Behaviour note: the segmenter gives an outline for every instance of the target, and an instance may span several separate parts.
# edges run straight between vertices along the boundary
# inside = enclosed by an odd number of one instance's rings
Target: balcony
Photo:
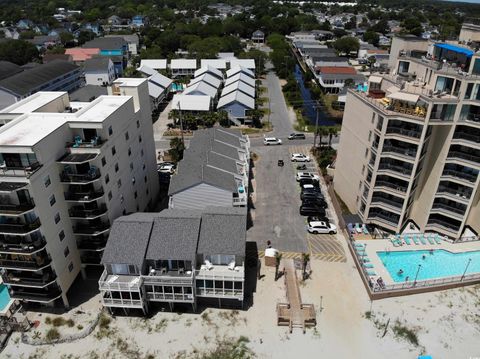
[[[47,267],[51,264],[51,258],[47,255],[42,256],[34,257],[31,260],[15,259],[8,257],[4,259],[3,255],[0,259],[0,267],[7,269],[18,270],[33,271],[37,271]]]
[[[382,187],[387,188],[393,190],[397,192],[406,193],[408,187],[399,183],[394,183],[396,182],[390,181],[378,180],[378,176],[377,179],[375,183],[375,188],[380,188]]]
[[[81,255],[81,259],[82,265],[101,265],[101,260],[103,253],[103,251],[89,251],[87,252],[83,252]]]
[[[417,151],[413,148],[407,148],[398,146],[388,145],[384,145],[382,151],[382,155],[392,154],[397,155],[401,155],[402,158],[406,158],[408,160],[414,160],[416,156]]]
[[[476,146],[480,146],[480,135],[478,131],[473,131],[476,129],[472,128],[472,132],[458,131],[455,132],[453,136],[453,141],[456,142],[456,140],[466,141],[467,142]]]
[[[83,235],[96,236],[107,232],[110,228],[110,224],[107,222],[104,223],[88,225],[78,225],[73,228],[73,233],[76,235]]]
[[[244,281],[245,274],[243,266],[237,266],[232,270],[229,269],[227,265],[212,265],[211,270],[202,265],[200,270],[195,270],[195,277],[197,280],[200,279],[220,281]]]
[[[44,238],[43,238],[30,243],[26,242],[16,243],[0,242],[0,253],[7,254],[32,255],[40,251],[45,248],[46,242]]]
[[[80,164],[87,163],[94,160],[98,157],[98,154],[86,153],[66,153],[65,155],[60,158],[57,162],[63,164]]]
[[[412,173],[412,166],[403,166],[386,162],[380,162],[379,167],[378,165],[378,170],[386,170],[405,177],[410,177]]]
[[[445,195],[456,200],[467,201],[467,203],[472,194],[472,192],[471,188],[461,186],[453,187],[445,185],[440,184],[438,188],[437,193],[439,195]]]
[[[48,287],[44,289],[35,290],[34,288],[30,288],[26,289],[20,287],[16,287],[10,290],[10,297],[13,299],[18,299],[25,300],[31,302],[50,303],[57,299],[61,297],[62,293],[60,289],[56,286],[52,286],[52,288]]]
[[[448,154],[447,160],[457,159],[463,161],[467,161],[474,164],[479,167],[480,164],[480,155],[479,155],[472,153],[468,153],[461,151],[450,150]]]
[[[47,272],[42,275],[25,275],[26,272],[20,273],[11,273],[7,272],[2,275],[3,283],[13,286],[18,286],[38,288],[44,288],[56,282],[56,276],[51,272]]]
[[[368,218],[370,220],[374,220],[379,221],[388,225],[392,227],[394,227],[398,226],[398,223],[400,219],[400,216],[395,214],[384,211],[383,212],[376,210],[378,211],[370,211]]]
[[[22,215],[34,209],[35,205],[32,200],[32,202],[23,204],[0,204],[0,215],[7,216],[17,216]]]
[[[401,127],[395,126],[388,126],[386,132],[387,135],[392,134],[397,134],[406,137],[415,139],[419,139],[421,136],[421,132],[417,130],[409,129]]]
[[[87,173],[79,174],[70,173],[66,171],[63,171],[60,176],[61,183],[89,184],[99,179],[100,179],[101,175],[99,169],[93,168],[91,168]]]
[[[393,196],[389,196],[389,197],[377,194],[372,196],[371,204],[374,205],[385,205],[391,207],[392,207],[396,210],[401,210],[403,206],[404,201],[402,200],[395,200]]]
[[[96,191],[80,192],[82,191],[77,192],[75,191],[65,192],[64,197],[65,195],[65,200],[69,202],[83,202],[81,203],[91,202],[96,200],[99,199],[104,196],[104,192],[102,188],[101,190]]]
[[[26,235],[36,230],[40,229],[41,224],[39,218],[32,223],[28,224],[20,223],[15,223],[12,221],[8,221],[0,224],[0,234],[15,235]]]
[[[233,206],[243,206],[247,205],[248,200],[246,195],[244,196],[238,197],[234,197],[233,200]]]
[[[80,251],[102,251],[106,248],[107,238],[100,237],[96,237],[85,239],[84,240],[82,236],[82,240],[77,242],[77,246]]]
[[[451,177],[462,180],[464,180],[475,183],[479,174],[471,174],[473,173],[454,169],[444,169],[442,176],[446,176]]]
[[[106,144],[106,140],[104,140],[99,136],[95,136],[91,139],[90,140],[86,140],[82,138],[79,136],[75,136],[74,141],[72,142],[68,142],[66,143],[66,147],[72,149],[83,149],[98,148],[102,147],[105,142]]]
[[[9,166],[4,163],[0,165],[0,176],[9,177],[23,177],[28,179],[29,178],[37,171],[41,168],[41,164],[37,162],[36,162],[34,163],[33,163],[28,166],[23,167],[19,167]]]
[[[27,186],[29,184],[25,182],[0,182],[0,193],[10,193],[15,192]]]
[[[185,270],[168,270],[170,271],[164,270],[155,270],[153,273],[152,269],[147,276],[143,276],[143,280],[145,285],[184,285],[191,286],[193,282],[193,271],[191,270],[183,271]]]
[[[87,209],[83,207],[74,207],[69,210],[69,217],[71,218],[86,219],[95,219],[107,213],[107,209],[106,205],[102,204],[99,208],[91,209]]]
[[[435,216],[437,217],[430,216],[430,217],[427,223],[427,226],[434,228],[439,228],[437,229],[443,230],[449,233],[458,234],[459,230],[460,230],[460,222],[458,222],[459,224],[455,224],[451,221],[444,219],[440,216]]]
[[[192,293],[176,293],[156,292],[150,292],[150,291],[145,293],[148,300],[152,301],[169,302],[186,302],[190,303],[194,301],[194,297]]]
[[[99,289],[105,291],[134,291],[139,292],[142,286],[142,277],[139,275],[119,275],[109,274],[104,270],[99,280]]]

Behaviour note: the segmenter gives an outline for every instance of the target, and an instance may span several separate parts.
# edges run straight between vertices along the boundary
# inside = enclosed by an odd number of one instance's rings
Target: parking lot
[[[306,217],[299,215],[299,208],[301,204],[300,195],[300,188],[295,179],[296,168],[300,163],[292,163],[290,159],[291,153],[299,153],[308,154],[309,147],[305,141],[295,141],[288,142],[284,141],[284,145],[274,146],[255,147],[254,151],[258,156],[255,167],[255,176],[256,190],[254,195],[255,203],[252,211],[253,227],[248,230],[248,240],[257,242],[260,256],[262,256],[268,239],[272,242],[272,246],[282,252],[284,258],[300,258],[302,253],[310,253],[313,258],[329,261],[341,262],[345,261],[345,252],[336,235],[320,234],[309,234],[306,229]],[[305,163],[308,168],[302,172],[319,172],[313,159],[310,163]],[[336,223],[331,212],[333,208],[330,204],[326,212],[331,222]],[[278,166],[278,162],[281,158],[286,164],[282,167]],[[326,195],[326,189],[323,185],[322,192]]]

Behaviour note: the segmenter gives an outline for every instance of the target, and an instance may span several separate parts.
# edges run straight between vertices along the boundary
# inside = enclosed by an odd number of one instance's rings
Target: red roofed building
[[[81,64],[85,62],[86,60],[91,59],[94,55],[98,55],[100,53],[100,49],[98,48],[82,48],[76,47],[78,48],[70,48],[65,50],[65,54],[70,55],[72,56],[73,62],[77,64]]]
[[[353,67],[349,66],[319,66],[315,68],[316,71],[315,76],[319,84],[324,91],[331,93],[338,93],[344,88],[345,82],[349,82],[354,85],[361,84],[367,80],[363,75],[357,73],[357,72]]]

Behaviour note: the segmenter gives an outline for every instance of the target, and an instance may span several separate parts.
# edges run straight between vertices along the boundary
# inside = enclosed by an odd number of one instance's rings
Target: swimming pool
[[[6,307],[10,301],[10,298],[8,289],[5,285],[1,284],[0,285],[0,311],[3,311]]]
[[[376,253],[389,273],[392,279],[396,282],[414,281],[420,264],[421,266],[418,275],[417,280],[424,280],[456,276],[462,276],[468,264],[468,268],[466,274],[480,273],[480,251],[475,251],[459,253],[454,253],[444,250],[433,250],[431,251],[427,250],[380,252]]]

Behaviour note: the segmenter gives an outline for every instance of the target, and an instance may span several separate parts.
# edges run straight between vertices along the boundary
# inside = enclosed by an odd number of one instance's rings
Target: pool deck
[[[376,275],[368,277],[374,280],[381,277],[386,285],[396,284],[400,283],[394,281],[376,253],[377,252],[387,251],[391,252],[400,251],[431,250],[431,249],[436,250],[442,249],[454,253],[461,253],[471,251],[480,251],[480,241],[465,242],[453,244],[442,240],[440,244],[422,244],[416,245],[412,243],[409,245],[404,244],[400,246],[395,247],[389,239],[378,239],[374,240],[356,240],[354,243],[366,245],[365,256],[373,266],[369,271],[374,271]],[[362,259],[361,254],[358,254],[359,259]]]

